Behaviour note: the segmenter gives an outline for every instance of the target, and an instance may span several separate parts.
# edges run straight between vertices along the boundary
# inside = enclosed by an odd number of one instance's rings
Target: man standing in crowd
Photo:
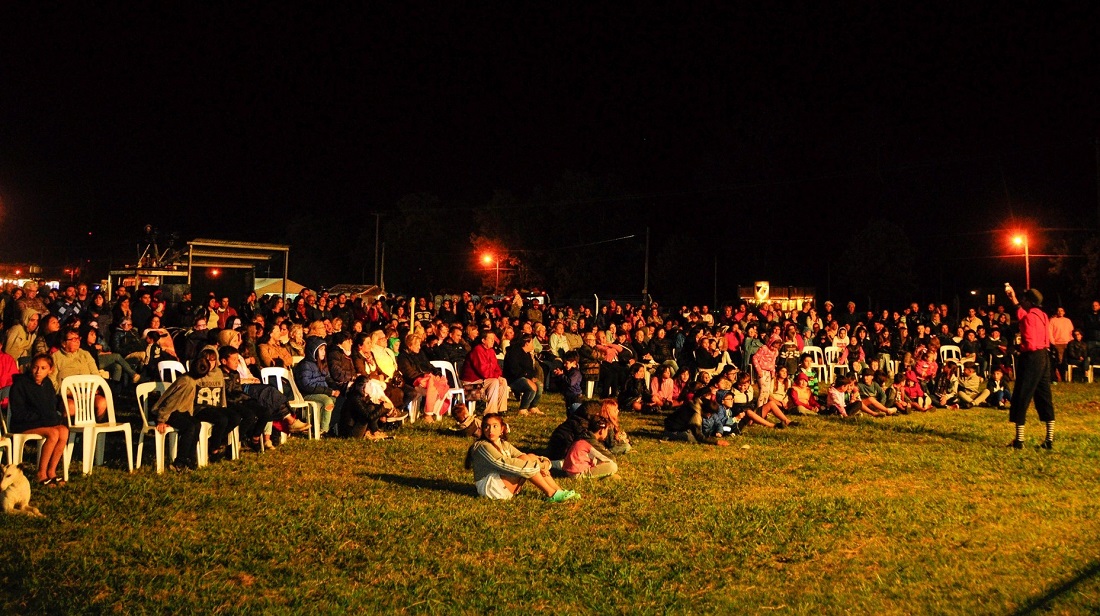
[[[1054,413],[1051,388],[1049,321],[1047,316],[1040,307],[1043,300],[1042,294],[1034,289],[1027,289],[1018,302],[1014,289],[1006,285],[1006,292],[1010,301],[1015,305],[1021,340],[1016,386],[1012,396],[1010,411],[1010,421],[1015,424],[1015,437],[1007,446],[1016,449],[1022,449],[1027,408],[1034,399],[1037,412],[1046,429],[1045,439],[1041,445],[1043,449],[1053,449]]]
[[[1091,309],[1086,315],[1084,329],[1083,327],[1084,338],[1087,344],[1088,352],[1090,360],[1096,359],[1100,358],[1100,301],[1093,301],[1091,305]]]

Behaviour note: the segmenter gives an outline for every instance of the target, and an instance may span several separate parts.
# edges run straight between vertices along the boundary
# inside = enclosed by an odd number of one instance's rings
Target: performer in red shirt
[[[1055,414],[1052,400],[1049,328],[1048,316],[1041,308],[1043,298],[1041,293],[1034,289],[1026,290],[1019,302],[1012,287],[1006,284],[1006,292],[1010,301],[1015,305],[1021,338],[1020,352],[1016,386],[1012,396],[1010,410],[1010,421],[1015,424],[1015,438],[1007,445],[1017,450],[1023,447],[1024,428],[1027,410],[1033,398],[1040,419],[1046,426],[1046,438],[1040,446],[1044,449],[1052,449]]]

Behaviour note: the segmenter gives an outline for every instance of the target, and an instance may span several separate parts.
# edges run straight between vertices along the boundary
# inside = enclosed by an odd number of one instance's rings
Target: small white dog
[[[30,505],[31,489],[29,481],[19,466],[13,464],[3,466],[3,477],[0,481],[0,492],[2,492],[2,508],[5,513],[19,513],[37,517],[43,517],[42,513],[36,508]]]

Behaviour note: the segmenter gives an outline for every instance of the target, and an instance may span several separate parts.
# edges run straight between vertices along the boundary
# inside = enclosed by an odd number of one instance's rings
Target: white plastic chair
[[[182,362],[174,360],[159,361],[157,367],[161,382],[170,383],[174,382],[179,375],[185,374],[186,370]]]
[[[261,381],[266,384],[274,386],[287,397],[291,408],[304,410],[308,416],[307,420],[311,425],[310,438],[320,439],[320,418],[321,406],[318,402],[306,401],[298,389],[291,371],[284,367],[268,367],[261,369]],[[284,388],[284,381],[288,383],[292,392],[288,395]]]
[[[835,346],[825,347],[823,351],[826,365],[828,369],[830,382],[834,382],[839,372],[848,372],[848,367],[842,364],[838,364],[841,350]]]
[[[901,361],[892,359],[888,361],[887,370],[891,376],[895,376],[898,372],[899,367]]]
[[[178,436],[174,428],[168,426],[166,432],[162,434],[156,430],[156,422],[150,420],[149,396],[155,391],[165,392],[166,388],[166,382],[146,382],[137,384],[135,391],[140,415],[142,422],[142,428],[137,439],[137,444],[135,460],[135,468],[140,468],[145,438],[150,437],[154,438],[155,452],[155,468],[158,475],[165,471],[165,442],[169,436]]]
[[[821,348],[811,345],[805,345],[802,350],[802,354],[809,354],[811,357],[811,368],[817,373],[819,381],[824,381],[828,373],[828,367],[825,360],[825,356]]]
[[[449,362],[445,360],[435,360],[431,362],[432,366],[440,369],[447,380],[449,388],[446,394],[451,402],[451,409],[456,404],[456,400],[461,404],[466,405],[465,391],[458,377],[454,366]],[[468,409],[471,413],[474,409]]]
[[[939,352],[940,364],[944,365],[949,361],[954,361],[960,368],[962,364],[962,355],[960,347],[953,345],[945,345],[940,348]]]
[[[133,471],[134,456],[131,427],[129,423],[120,423],[116,421],[113,397],[106,381],[98,375],[73,375],[65,378],[61,384],[60,394],[63,405],[70,396],[74,400],[75,414],[70,416],[66,411],[70,430],[69,439],[65,452],[65,464],[69,464],[76,439],[81,438],[83,447],[82,468],[84,475],[91,474],[93,467],[92,453],[95,448],[95,462],[102,464],[105,442],[100,440],[99,436],[114,432],[122,432],[125,441],[127,462],[129,471]],[[97,424],[95,409],[96,394],[101,392],[106,402],[107,422]]]
[[[9,463],[14,463],[12,460],[13,454],[12,445],[12,441],[8,436],[0,437],[0,450],[6,450],[6,454],[8,459],[9,459]],[[3,462],[4,458],[4,453],[0,453],[0,462]]]
[[[166,391],[166,382],[149,382],[136,385],[136,395],[143,426],[138,440],[135,461],[135,468],[140,468],[145,437],[154,437],[156,470],[159,475],[165,471],[165,459],[175,460],[179,433],[169,425],[163,435],[157,431],[155,420],[150,420],[149,412],[151,408],[148,401],[153,391]],[[208,464],[209,439],[213,425],[203,421],[200,426],[199,439],[196,448],[196,458],[197,466],[202,467]],[[240,459],[239,427],[228,434],[228,446],[231,453],[231,459]]]

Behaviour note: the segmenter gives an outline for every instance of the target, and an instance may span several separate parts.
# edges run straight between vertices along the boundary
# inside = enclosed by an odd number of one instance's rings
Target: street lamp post
[[[1030,280],[1029,247],[1029,243],[1027,234],[1021,234],[1013,237],[1013,243],[1019,246],[1022,246],[1024,251],[1025,265],[1025,284],[1027,289],[1031,289]]]
[[[495,263],[495,280],[494,293],[498,292],[499,288],[499,276],[500,270],[499,266],[500,260],[498,256],[491,255],[489,254],[485,254],[482,259],[485,264]]]

